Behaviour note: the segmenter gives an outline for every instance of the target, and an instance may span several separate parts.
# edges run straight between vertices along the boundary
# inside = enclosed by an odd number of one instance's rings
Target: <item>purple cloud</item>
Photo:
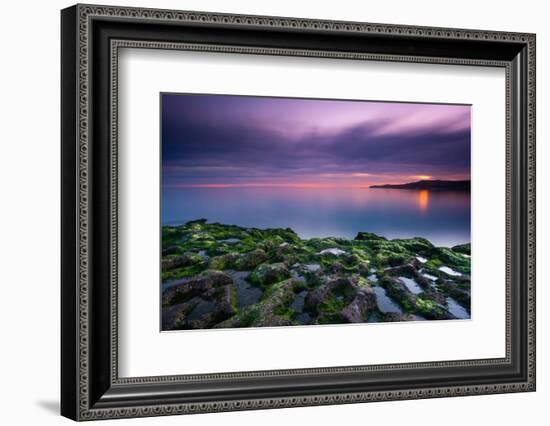
[[[244,184],[284,182],[326,182],[347,183],[409,180],[416,175],[428,175],[440,178],[470,178],[470,106],[460,105],[320,100],[212,95],[194,95],[162,94],[162,129],[163,183],[169,186],[207,184]]]

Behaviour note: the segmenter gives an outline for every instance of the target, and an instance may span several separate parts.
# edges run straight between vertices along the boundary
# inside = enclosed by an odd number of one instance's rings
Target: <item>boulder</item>
[[[227,274],[217,271],[207,271],[204,273],[194,278],[185,281],[180,285],[172,287],[165,291],[162,297],[162,302],[163,306],[168,306],[184,302],[195,296],[206,295],[204,296],[209,296],[214,288],[220,287],[233,284],[232,278]]]
[[[213,288],[207,291],[208,294],[193,297],[186,302],[172,306],[163,308],[163,313],[162,317],[164,330],[181,329],[201,329],[210,328],[218,323],[228,319],[237,313],[235,306],[235,288],[231,285],[226,285],[221,287]]]
[[[303,246],[297,245],[290,243],[285,242],[278,246],[273,253],[273,257],[271,257],[271,262],[281,262],[286,264],[289,268],[298,263],[306,262],[314,259],[314,253],[311,253],[309,249]]]
[[[334,261],[334,262],[329,265],[328,264],[327,271],[335,275],[339,275],[343,273],[344,269],[344,267],[340,262],[336,261]]]
[[[253,281],[265,286],[266,285],[270,285],[275,283],[286,279],[290,277],[290,272],[287,267],[284,263],[274,263],[272,264],[261,264],[255,269],[251,275],[250,279]]]
[[[171,255],[167,257],[163,257],[162,262],[162,270],[167,271],[175,269],[194,265],[199,264],[204,262],[204,259],[202,257],[192,253],[187,253],[181,256],[175,255]]]
[[[398,302],[401,307],[407,311],[415,310],[414,309],[416,298],[408,289],[404,283],[400,279],[393,277],[389,276],[385,276],[380,279],[379,284],[385,289],[388,296],[392,299]]]
[[[216,324],[226,320],[237,313],[234,302],[234,289],[232,285],[228,285],[215,289],[215,293],[210,297],[211,301],[202,299],[193,309],[187,313],[186,318],[177,322],[175,327],[189,329],[201,329],[210,328]]]
[[[279,258],[286,258],[284,257],[290,254],[294,251],[294,250],[293,246],[287,242],[283,242],[277,247],[276,252],[276,256]]]
[[[466,244],[456,245],[451,248],[451,250],[455,252],[464,254],[469,255],[471,255],[471,244],[469,243]]]
[[[365,287],[358,290],[357,294],[350,304],[343,309],[341,313],[342,318],[345,322],[354,323],[358,323],[365,322],[371,310],[375,309],[377,306],[377,300],[373,289],[369,287]]]
[[[444,306],[435,302],[424,297],[419,297],[415,303],[415,308],[416,313],[427,319],[439,320],[456,319]]]
[[[239,258],[236,262],[236,266],[238,270],[243,270],[247,271],[255,269],[254,268],[267,260],[267,256],[265,251],[261,249],[256,249],[252,251],[245,254]]]
[[[233,253],[228,253],[220,256],[212,257],[209,262],[209,268],[216,270],[223,270],[230,269],[234,268],[236,263],[239,258],[239,254],[232,252]]]
[[[178,246],[174,245],[172,245],[162,250],[162,256],[172,255],[175,254],[179,253],[180,249]]]
[[[359,288],[350,278],[337,278],[321,284],[321,285],[308,293],[304,302],[304,310],[316,314],[322,312],[327,305],[330,305],[331,299],[336,299],[344,306],[350,303],[356,295]]]
[[[471,291],[469,285],[459,284],[449,280],[445,280],[441,286],[445,294],[453,298],[463,306],[470,312],[471,306]]]
[[[362,241],[382,240],[387,241],[386,237],[379,236],[373,233],[369,232],[359,232],[355,238],[355,240]]]
[[[406,239],[392,240],[393,243],[396,243],[409,252],[412,252],[428,256],[432,253],[434,248],[433,244],[426,239],[419,237],[414,237],[416,238]]]
[[[293,279],[289,279],[276,284],[270,293],[262,300],[257,304],[249,306],[237,315],[216,325],[215,328],[250,327],[279,326],[285,326],[294,324],[287,314],[288,307],[292,302],[295,296],[295,292],[300,288],[301,283]]]
[[[374,257],[376,265],[380,267],[386,266],[389,267],[397,267],[406,264],[411,260],[412,256],[405,252],[397,251],[392,250],[387,248],[378,249]],[[387,245],[391,243],[385,244]]]
[[[356,254],[349,254],[342,256],[343,263],[349,268],[350,267],[357,267],[364,261]],[[364,262],[367,263],[369,262]]]
[[[423,291],[430,293],[434,293],[435,291],[431,285],[432,281],[427,278],[419,272],[418,268],[421,268],[422,264],[417,259],[413,259],[410,263],[403,265],[391,268],[389,268],[384,271],[387,276],[395,276],[397,277],[402,276],[411,278],[421,287]]]
[[[361,275],[366,277],[372,274],[370,265],[366,262],[360,262],[358,265],[357,272]]]
[[[437,259],[441,261],[443,265],[449,267],[454,270],[462,274],[467,273],[465,274],[470,274],[470,259],[460,254],[462,252],[456,252],[446,248],[442,247],[437,249]]]
[[[445,295],[430,287],[430,288],[425,290],[423,296],[425,298],[432,300],[436,303],[442,305],[444,304],[446,299]]]
[[[414,265],[410,263],[406,264],[393,267],[388,268],[384,271],[386,275],[397,276],[403,276],[412,277],[416,278],[417,271]]]
[[[162,312],[162,330],[167,331],[176,329],[176,323],[177,323],[185,319],[186,315],[196,306],[196,302],[192,303],[187,302],[167,307],[163,307]]]

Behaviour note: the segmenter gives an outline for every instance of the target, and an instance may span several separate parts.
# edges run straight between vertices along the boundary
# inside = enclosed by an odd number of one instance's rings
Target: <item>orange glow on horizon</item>
[[[181,183],[167,184],[166,187],[179,188],[217,188],[221,189],[226,188],[281,188],[328,189],[348,188],[363,189],[368,188],[372,185],[397,184],[401,184],[411,182],[415,180],[431,180],[435,176],[427,175],[399,175],[387,176],[382,179],[375,175],[371,175],[372,179],[353,179],[353,177],[368,177],[369,173],[351,174],[352,175],[341,174],[337,175],[333,174],[323,174],[319,175],[320,179],[293,182],[273,180],[274,181],[256,181],[225,183]],[[339,176],[344,176],[347,178],[338,179]],[[330,177],[332,179],[322,179]],[[422,197],[427,197],[427,195],[422,195]],[[443,178],[438,176],[437,178]]]
[[[338,183],[339,184],[331,183],[303,182],[294,183],[296,182],[286,183],[271,183],[268,182],[264,183],[250,183],[220,184],[216,183],[194,184],[187,184],[173,185],[177,188],[299,188],[322,189],[347,188],[368,188],[372,183],[356,183],[352,184]]]

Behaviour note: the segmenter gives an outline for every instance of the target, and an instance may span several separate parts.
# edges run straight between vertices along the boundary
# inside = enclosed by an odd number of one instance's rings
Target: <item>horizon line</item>
[[[450,182],[457,181],[471,181],[470,177],[465,179],[419,179],[415,181],[406,181],[398,183],[392,182],[388,183],[370,182],[357,183],[353,184],[331,183],[317,183],[313,182],[297,183],[263,183],[259,182],[237,183],[207,183],[185,184],[169,184],[163,185],[164,187],[175,188],[211,188],[215,189],[234,188],[299,188],[322,189],[347,188],[367,188],[374,184],[378,185],[397,184],[435,181],[446,181]]]

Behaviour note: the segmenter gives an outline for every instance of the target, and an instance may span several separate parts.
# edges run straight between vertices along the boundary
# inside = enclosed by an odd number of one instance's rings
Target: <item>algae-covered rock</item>
[[[210,328],[216,324],[229,318],[237,313],[235,298],[235,289],[231,281],[227,280],[225,276],[215,273],[198,280],[191,280],[180,286],[169,289],[163,296],[163,304],[168,305],[163,309],[162,322],[163,330],[188,329],[199,329]]]
[[[221,271],[234,268],[239,257],[238,253],[233,252],[229,253],[223,255],[210,258],[209,263],[209,268],[215,270],[221,270]]]
[[[188,313],[196,307],[197,301],[189,303],[182,303],[163,308],[162,313],[162,330],[172,330],[176,329],[176,323],[181,323],[179,322],[184,321]]]
[[[445,309],[442,305],[438,304],[432,300],[422,297],[418,297],[415,302],[415,312],[427,319],[437,319],[435,320],[451,319],[455,318],[452,314]]]
[[[423,255],[430,255],[435,248],[431,242],[426,239],[417,237],[410,239],[404,239],[392,240],[392,243],[397,244],[409,252],[415,253]]]
[[[185,320],[176,323],[176,327],[181,328],[201,329],[205,328],[209,328],[216,324],[229,318],[237,312],[234,301],[235,296],[233,286],[228,285],[217,289],[215,296],[208,299],[197,305],[193,310],[189,312]]]
[[[386,241],[388,240],[384,237],[370,232],[358,232],[358,233],[354,239],[360,241],[366,241],[381,240]]]
[[[358,290],[355,297],[350,304],[345,307],[342,311],[342,317],[346,322],[353,323],[358,323],[365,322],[368,318],[369,314],[377,307],[377,301],[376,296],[372,288],[366,287]]]
[[[256,282],[264,286],[272,284],[286,279],[290,277],[290,272],[287,267],[284,263],[275,263],[271,264],[262,264],[255,269],[249,278],[254,282]]]
[[[162,251],[162,257],[170,255],[177,254],[180,252],[180,247],[176,245],[172,245],[165,248]]]
[[[454,299],[470,312],[471,297],[470,282],[465,280],[459,281],[453,281],[448,279],[443,281],[440,286],[442,293],[446,296],[452,297]]]
[[[384,276],[379,282],[381,286],[385,289],[388,296],[392,299],[398,303],[405,312],[412,312],[415,308],[415,304],[416,296],[412,294],[403,282],[399,279],[394,277]]]
[[[162,304],[167,306],[187,301],[194,296],[203,296],[207,297],[210,291],[216,288],[233,284],[231,277],[225,273],[217,271],[207,271],[207,272],[197,277],[185,281],[179,285],[171,287],[163,293],[162,300]]]
[[[303,324],[335,324],[384,321],[411,321],[431,319],[467,318],[470,310],[470,244],[463,244],[450,248],[433,246],[432,242],[420,237],[390,240],[369,232],[359,232],[354,240],[338,237],[302,239],[290,228],[260,229],[213,223],[200,219],[176,226],[162,227],[162,265],[163,295],[162,328],[167,329],[280,326]],[[241,303],[246,290],[255,295],[249,303]],[[396,309],[387,309],[392,303]]]
[[[260,249],[256,249],[248,253],[243,254],[236,262],[236,269],[241,270],[247,271],[252,270],[257,266],[267,260],[267,256],[264,250]]]
[[[463,254],[468,255],[468,256],[471,255],[471,244],[469,243],[466,244],[456,245],[451,248],[452,251]]]
[[[386,275],[397,276],[403,275],[405,276],[412,277],[416,275],[417,271],[416,267],[411,263],[407,263],[409,264],[402,264],[394,267],[390,267],[386,269],[384,271]]]
[[[315,314],[326,312],[334,313],[340,311],[354,299],[359,288],[357,284],[351,278],[338,278],[329,280],[313,290],[309,292],[305,299],[304,306],[305,310]]]
[[[443,263],[443,266],[449,267],[462,273],[470,273],[470,259],[452,250],[445,248],[438,248],[438,252],[435,256]]]
[[[188,302],[177,306],[179,307],[177,314],[173,318],[171,323],[168,323],[169,318],[163,316],[163,325],[166,325],[166,329],[198,329],[211,328],[216,324],[225,320],[231,317],[237,313],[234,301],[235,297],[233,285],[227,285],[215,289],[206,297],[195,297]]]
[[[162,271],[169,271],[175,269],[194,265],[199,264],[204,262],[204,259],[202,257],[192,253],[187,253],[183,255],[171,255],[167,256],[162,259]]]
[[[289,279],[278,283],[274,285],[270,292],[256,305],[252,305],[233,317],[216,325],[215,328],[247,327],[284,326],[293,324],[292,318],[293,312],[289,306],[292,302],[296,293],[301,287],[301,283],[293,279]]]
[[[288,243],[289,242],[283,242],[279,244],[276,250],[276,254],[279,256],[283,256],[289,254],[293,251],[293,245]]]

